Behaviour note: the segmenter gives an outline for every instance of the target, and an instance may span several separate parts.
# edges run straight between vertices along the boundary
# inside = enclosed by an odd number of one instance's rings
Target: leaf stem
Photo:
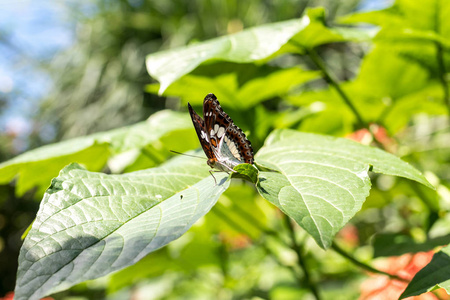
[[[360,128],[365,128],[369,129],[368,124],[364,121],[362,117],[350,99],[340,86],[332,73],[328,71],[319,55],[312,49],[306,49],[307,53],[316,66],[322,71],[324,78],[327,82],[329,84],[334,87],[337,92],[356,117],[358,124]]]
[[[364,121],[361,115],[353,104],[350,98],[344,91],[339,84],[337,80],[333,74],[327,69],[323,61],[316,52],[312,49],[305,49],[306,52],[317,67],[322,71],[324,79],[326,80],[328,84],[335,88],[335,89],[345,103],[350,109],[353,113],[357,120],[358,126],[359,128],[363,128],[367,129],[371,136],[374,142],[378,148],[385,149],[385,148],[377,139],[372,129],[368,123]],[[297,46],[302,47],[298,43]]]
[[[341,248],[334,242],[333,241],[331,248],[339,254],[344,257],[350,261],[354,264],[372,273],[375,273],[385,275],[392,279],[398,280],[400,281],[409,283],[409,280],[406,279],[377,269],[369,265],[358,260],[346,252]]]
[[[292,242],[291,248],[295,251],[300,266],[304,274],[305,280],[307,285],[317,300],[320,300],[320,297],[316,284],[312,281],[310,273],[308,268],[306,264],[306,260],[303,251],[303,247],[299,244],[297,242],[293,225],[292,225],[290,217],[285,214],[284,215],[284,219],[286,224],[289,231]]]
[[[353,104],[350,98],[344,91],[340,86],[337,80],[333,74],[327,69],[323,61],[319,56],[313,49],[309,49],[304,47],[300,44],[295,41],[290,42],[306,52],[316,66],[322,71],[324,80],[335,89],[345,103],[353,113],[357,120],[358,128],[363,128],[367,129],[371,136],[373,141],[379,148],[384,149],[385,147],[377,140],[375,135],[372,129],[368,123],[364,121],[361,115]]]

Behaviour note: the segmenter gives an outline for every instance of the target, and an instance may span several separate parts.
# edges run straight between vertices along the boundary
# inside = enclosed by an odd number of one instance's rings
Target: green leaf
[[[235,62],[240,63],[247,63],[262,60],[272,55],[290,40],[292,36],[307,25],[307,16],[302,19],[298,19],[264,25],[257,27],[248,29],[238,33],[213,39],[203,42],[194,44],[181,48],[148,55],[146,61],[147,69],[150,75],[161,83],[159,93],[161,94],[174,82],[184,75],[189,73],[202,63],[211,60],[218,60]]]
[[[219,61],[225,61],[239,63],[262,63],[286,53],[303,53],[304,49],[313,48],[322,44],[350,40],[365,40],[373,36],[372,31],[355,28],[337,28],[331,29],[325,26],[324,21],[325,12],[322,8],[308,9],[306,14],[300,19],[291,20],[254,27],[235,34],[224,36],[184,47],[148,55],[146,61],[148,73],[160,83],[159,94],[163,94],[172,84],[204,63],[210,64]],[[187,85],[191,80],[198,86],[207,78],[192,78],[188,77],[183,79],[183,85]]]
[[[433,249],[438,246],[446,245],[450,243],[450,235],[447,235],[429,239],[422,243],[418,243],[408,236],[397,234],[376,234],[373,241],[374,253],[374,257],[389,256],[399,256],[406,253],[412,253],[429,251]]]
[[[169,254],[168,248],[170,245],[167,246],[148,255],[135,264],[128,267],[115,273],[110,276],[107,288],[109,293],[114,293],[124,288],[130,287],[134,283],[140,280],[152,278],[162,275],[168,270],[176,268],[173,258]]]
[[[414,114],[422,112],[435,112],[446,113],[445,107],[441,104],[442,100],[437,98],[442,88],[436,85],[431,89],[430,72],[424,66],[404,57],[391,48],[376,46],[362,61],[359,74],[353,81],[341,83],[341,87],[350,98],[363,119],[367,122],[382,122],[392,133],[404,127]],[[299,106],[321,101],[324,107],[322,113],[317,114],[317,119],[313,126],[304,125],[301,130],[309,130],[322,121],[324,126],[329,126],[329,116],[333,114],[342,119],[343,124],[341,128],[354,124],[356,120],[338,93],[331,86],[326,89],[303,93],[299,95],[288,97],[291,103]],[[400,112],[401,107],[405,108],[405,99],[410,99],[408,107],[415,107]],[[428,108],[420,110],[423,106]],[[392,121],[392,127],[388,121]]]
[[[368,23],[377,25],[383,27],[376,39],[388,38],[394,40],[402,39],[404,41],[410,41],[414,39],[422,42],[427,41],[438,41],[448,48],[450,45],[450,23],[445,21],[450,14],[450,1],[431,0],[425,5],[419,1],[404,1],[397,0],[392,7],[383,10],[358,13],[344,17],[339,21],[342,23]]]
[[[33,226],[26,238],[20,252],[18,273],[15,294],[16,299],[38,299],[46,295],[66,289],[75,284],[91,279],[98,278],[133,264],[149,253],[155,251],[183,234],[201,217],[208,212],[229,184],[229,177],[224,173],[216,174],[217,186],[208,172],[208,167],[191,158],[180,156],[157,168],[121,175],[110,175],[88,172],[75,163],[62,170],[45,194]]]
[[[325,10],[322,8],[311,8],[306,11],[309,21],[308,26],[296,34],[292,39],[292,43],[306,49],[312,49],[320,45],[330,43],[341,42],[350,40],[355,41],[362,41],[367,40],[373,37],[376,31],[372,30],[366,30],[359,28],[330,28],[325,25]]]
[[[398,99],[393,103],[391,108],[382,115],[383,125],[384,123],[389,131],[393,133],[397,132],[406,126],[411,121],[412,117],[419,114],[438,115],[446,115],[448,111],[444,102],[443,103],[444,95],[442,85],[436,82],[431,82],[422,89],[418,91],[410,93]]]
[[[368,147],[346,139],[303,133],[291,130],[276,130],[268,137],[264,146],[257,154],[255,159],[258,164],[277,172],[259,172],[258,190],[262,196],[275,205],[292,218],[310,234],[322,248],[326,248],[330,246],[334,236],[360,209],[369,192],[371,184],[368,172],[370,168],[375,172],[408,178],[423,184],[433,189],[433,187],[418,170],[393,155],[376,148]]]
[[[218,98],[222,106],[227,107],[244,110],[256,105],[257,103],[278,96],[286,95],[293,87],[315,79],[319,76],[319,72],[315,71],[306,71],[298,67],[283,69],[265,65],[261,66],[257,66],[253,64],[240,64],[224,62],[218,62],[199,67],[189,74],[184,76],[172,84],[165,90],[164,94],[168,96],[176,96],[182,98],[184,105],[188,102],[194,105],[203,103],[203,99],[208,92],[213,92]],[[159,88],[159,84],[154,84],[147,87],[147,91],[153,93],[157,93]],[[209,90],[204,90],[206,86]]]
[[[139,281],[146,280],[167,274],[167,272],[178,272],[182,271],[188,273],[194,272],[195,270],[205,266],[219,265],[220,261],[219,252],[219,244],[217,240],[211,238],[212,234],[205,227],[204,221],[201,220],[202,225],[198,226],[196,224],[187,232],[182,237],[163,248],[151,253],[135,264],[115,273],[110,276],[107,289],[109,294],[119,291],[121,289],[129,287]],[[207,216],[211,215],[211,211]]]
[[[258,171],[256,167],[250,164],[244,163],[246,164],[240,164],[233,168],[233,169],[238,172],[232,174],[232,178],[242,178],[255,184],[257,183],[258,177]]]
[[[436,288],[441,287],[445,289],[448,294],[450,294],[450,246],[448,246],[438,251],[440,252],[435,253],[430,263],[422,269],[416,274],[400,297],[402,299],[413,296],[419,295],[426,292],[434,290]]]
[[[126,127],[69,140],[45,146],[32,150],[0,164],[0,184],[7,183],[17,177],[16,191],[19,196],[37,186],[39,194],[43,194],[45,190],[50,184],[51,178],[55,177],[62,168],[70,163],[75,162],[79,163],[91,171],[98,171],[103,168],[111,156],[134,150],[137,156],[148,145],[156,142],[171,132],[185,130],[184,135],[190,134],[186,131],[193,132],[191,122],[186,114],[168,111],[159,112],[151,116],[147,121]],[[166,158],[169,152],[164,147],[163,151],[167,152]],[[189,150],[184,148],[177,151]]]

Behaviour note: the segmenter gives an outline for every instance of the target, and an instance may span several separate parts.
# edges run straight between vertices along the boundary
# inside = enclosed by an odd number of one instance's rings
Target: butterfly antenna
[[[193,157],[203,159],[203,160],[206,158],[198,156],[194,155],[187,154],[179,152],[173,150],[169,150],[170,152],[181,155]]]

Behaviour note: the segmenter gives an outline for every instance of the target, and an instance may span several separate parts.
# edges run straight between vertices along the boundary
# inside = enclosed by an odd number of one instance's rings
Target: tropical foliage
[[[154,299],[203,298],[236,299],[258,297],[265,299],[297,299],[311,295],[317,299],[374,299],[379,296],[403,298],[429,292],[429,297],[447,299],[450,292],[449,260],[450,158],[450,96],[448,79],[450,64],[450,2],[434,0],[425,4],[412,0],[397,0],[392,7],[382,10],[348,15],[329,25],[324,8],[309,8],[301,18],[266,24],[181,47],[148,54],[145,61],[148,73],[156,82],[146,85],[145,92],[179,100],[180,111],[164,110],[154,113],[145,121],[109,131],[95,133],[34,149],[0,164],[0,183],[6,184],[15,179],[15,194],[22,195],[33,188],[43,197],[34,222],[26,233],[20,253],[15,294],[17,299],[36,299],[70,289],[74,293],[89,289],[105,289],[108,295],[146,291]],[[169,149],[202,156],[195,133],[185,108],[188,101],[199,108],[208,92],[213,92],[235,123],[245,131],[255,149],[255,166],[238,166],[239,177],[217,172],[212,178],[205,162],[188,156],[173,157]],[[384,257],[390,257],[391,264],[403,260],[398,269],[377,266]],[[363,282],[369,280],[366,272],[383,278],[376,287]],[[354,71],[346,63],[360,65]]]

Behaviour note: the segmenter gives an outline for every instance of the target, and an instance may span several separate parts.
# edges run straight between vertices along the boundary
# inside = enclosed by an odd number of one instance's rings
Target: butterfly
[[[242,131],[223,110],[214,94],[210,93],[205,98],[203,104],[203,119],[193,110],[192,106],[188,103],[189,112],[195,129],[201,145],[208,159],[207,163],[211,168],[226,172],[236,172],[232,169],[238,165],[244,163],[254,164],[253,150],[250,142]]]

